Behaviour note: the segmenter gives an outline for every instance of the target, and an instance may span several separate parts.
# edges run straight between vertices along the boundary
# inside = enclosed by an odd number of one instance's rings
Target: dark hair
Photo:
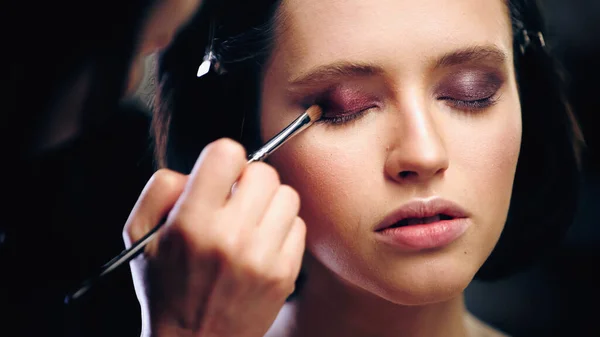
[[[90,127],[100,114],[105,115],[115,110],[124,91],[133,55],[138,43],[139,34],[146,17],[155,0],[113,0],[91,1],[61,0],[57,1],[12,1],[15,5],[11,18],[16,31],[22,32],[6,50],[11,60],[9,80],[11,88],[14,92],[9,103],[9,111],[2,123],[10,128],[10,142],[2,142],[8,147],[7,151],[16,151],[15,155],[20,156],[29,149],[55,102],[72,89],[73,83],[85,68],[91,70],[90,88],[84,102],[87,120],[84,126]]]
[[[273,21],[276,17],[279,0],[264,1],[246,3],[235,3],[236,8],[219,15],[209,11],[202,12],[162,57],[159,67],[160,93],[153,123],[158,165],[188,173],[202,149],[209,142],[221,137],[230,137],[239,140],[251,150],[258,145],[256,133],[240,137],[240,125],[245,124],[244,129],[256,129],[257,118],[247,118],[257,114],[261,69],[267,59],[272,41]],[[496,279],[521,270],[559,243],[572,221],[576,207],[579,178],[579,147],[581,138],[577,124],[566,97],[558,64],[549,54],[549,46],[544,47],[536,37],[535,32],[545,32],[541,14],[535,2],[526,0],[511,0],[506,3],[510,13],[514,37],[514,57],[522,109],[523,137],[508,219],[500,239],[493,252],[477,275],[479,279]],[[211,16],[221,17],[215,45],[227,72],[224,76],[210,73],[200,80],[196,78],[196,70],[203,58],[208,40],[208,23]],[[527,31],[531,41],[522,54],[520,46],[525,46]],[[229,1],[228,9],[234,5]]]

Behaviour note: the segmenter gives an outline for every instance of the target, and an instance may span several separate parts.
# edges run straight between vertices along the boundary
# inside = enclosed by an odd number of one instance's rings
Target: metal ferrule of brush
[[[311,124],[311,119],[308,114],[309,113],[304,113],[288,126],[275,136],[268,141],[264,146],[254,153],[248,157],[248,163],[256,161],[262,161],[266,159],[270,154],[282,145],[288,140]]]

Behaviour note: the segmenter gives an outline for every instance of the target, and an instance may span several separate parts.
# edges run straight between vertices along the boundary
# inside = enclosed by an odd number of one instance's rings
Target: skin
[[[275,48],[264,74],[262,89],[261,133],[264,140],[275,134],[317,100],[324,104],[324,119],[350,115],[365,109],[364,115],[344,124],[316,124],[280,148],[269,160],[272,167],[262,163],[246,165],[243,148],[229,140],[220,140],[206,147],[189,177],[163,169],[148,183],[127,223],[124,234],[127,245],[139,239],[168,212],[167,225],[146,248],[145,254],[130,264],[143,312],[144,335],[161,336],[370,336],[492,336],[497,334],[467,313],[462,294],[495,245],[506,221],[521,139],[521,113],[512,60],[512,40],[507,10],[501,0],[360,1],[286,0],[281,6],[276,29]],[[403,250],[381,243],[373,229],[391,212],[411,200],[442,197],[461,205],[467,212],[469,225],[465,233],[448,245],[430,250]],[[286,296],[291,292],[302,258],[308,277],[299,299],[283,307]],[[336,62],[338,69],[307,83],[315,70]],[[361,71],[340,74],[340,64],[362,64]],[[494,104],[476,105],[463,103],[491,97]]]
[[[291,188],[281,184],[277,172],[265,163],[246,164],[246,153],[241,145],[224,138],[209,145],[203,151],[190,175],[186,176],[166,169],[158,171],[148,183],[127,221],[124,231],[124,239],[128,246],[142,237],[168,213],[168,219],[158,238],[148,244],[143,255],[131,263],[133,280],[142,311],[142,336],[192,336],[213,337],[236,336],[243,337],[263,336],[271,325],[287,297],[292,293],[304,250],[306,228],[304,222],[297,216],[300,205],[299,195]],[[233,195],[231,186],[237,181]]]

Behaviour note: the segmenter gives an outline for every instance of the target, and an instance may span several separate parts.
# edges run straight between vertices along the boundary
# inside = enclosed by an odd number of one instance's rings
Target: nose
[[[406,107],[391,117],[399,120],[391,124],[390,141],[385,166],[386,174],[393,180],[400,183],[425,182],[443,174],[449,166],[449,160],[445,145],[444,140],[438,129],[433,116],[421,105],[413,103],[412,107]]]

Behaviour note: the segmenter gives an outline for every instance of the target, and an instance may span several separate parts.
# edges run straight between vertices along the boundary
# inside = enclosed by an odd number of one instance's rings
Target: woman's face
[[[262,137],[267,140],[316,101],[324,107],[324,121],[317,123],[282,147],[270,159],[284,181],[297,189],[302,199],[301,215],[308,226],[307,247],[310,254],[342,282],[368,291],[398,304],[422,304],[444,300],[460,294],[489,255],[498,239],[506,220],[521,140],[521,112],[513,66],[512,36],[506,3],[501,0],[373,0],[283,0],[277,22],[275,48],[264,74],[261,117]],[[379,230],[395,223],[401,228]],[[455,205],[449,206],[442,199]]]

